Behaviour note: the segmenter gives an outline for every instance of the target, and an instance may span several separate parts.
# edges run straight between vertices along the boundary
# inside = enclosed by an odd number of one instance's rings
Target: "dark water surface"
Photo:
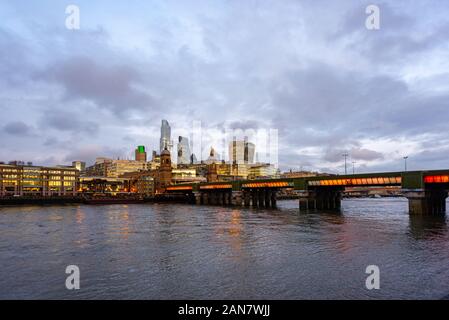
[[[343,201],[343,214],[322,213],[298,214],[298,201],[280,201],[278,210],[232,208],[165,204],[96,206],[0,207],[0,299],[44,298],[107,299],[310,299],[356,298],[360,299],[394,298],[430,298],[439,299],[449,295],[449,237],[447,217],[408,217],[406,199],[359,199]],[[66,265],[78,265],[81,273],[81,290],[70,291],[65,288]],[[380,290],[367,290],[365,286],[365,267],[375,264],[380,268]]]

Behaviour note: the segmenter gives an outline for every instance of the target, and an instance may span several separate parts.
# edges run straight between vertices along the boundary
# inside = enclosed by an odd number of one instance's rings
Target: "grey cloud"
[[[11,135],[20,136],[26,136],[30,134],[33,128],[21,121],[14,121],[16,122],[11,122],[7,124],[3,127],[4,132],[5,132]]]
[[[327,39],[345,42],[350,49],[357,51],[363,56],[374,62],[380,63],[391,64],[399,62],[404,63],[409,56],[425,52],[437,47],[441,47],[447,45],[449,41],[447,36],[449,29],[449,23],[442,23],[433,28],[430,32],[425,29],[429,25],[421,25],[417,17],[413,17],[404,12],[402,7],[394,9],[389,3],[385,2],[378,4],[380,11],[380,29],[376,31],[366,29],[365,24],[366,17],[365,8],[373,2],[368,1],[358,5],[347,13],[343,20],[342,27]]]
[[[50,66],[47,70],[43,71],[36,75],[36,78],[48,80],[58,84],[62,84],[65,90],[65,95],[66,99],[82,100],[92,100],[98,107],[107,108],[120,115],[126,114],[127,110],[142,110],[156,107],[150,95],[138,87],[142,82],[142,78],[134,68],[124,65],[107,65],[101,64],[88,57],[76,56]]]
[[[126,158],[129,152],[126,148],[113,148],[105,146],[95,145],[86,145],[76,148],[70,152],[65,156],[64,160],[69,162],[76,160],[85,161],[88,165],[93,163],[97,157],[120,158]]]
[[[436,94],[431,90],[445,79],[422,80],[417,90],[403,81],[409,67],[414,67],[419,57],[432,62],[434,48],[444,48],[447,43],[447,25],[416,14],[402,12],[403,4],[381,3],[381,30],[372,33],[364,28],[366,0],[362,4],[326,2],[320,3],[290,1],[274,2],[225,2],[218,15],[200,6],[187,6],[168,17],[163,11],[145,34],[145,25],[137,25],[143,32],[124,40],[113,26],[93,30],[69,32],[36,14],[39,23],[30,21],[22,27],[35,42],[27,42],[18,34],[0,31],[0,72],[8,84],[17,84],[10,90],[2,90],[2,95],[22,106],[27,117],[41,117],[40,128],[50,128],[50,136],[58,132],[57,139],[44,140],[45,152],[57,151],[65,141],[73,141],[71,147],[79,152],[68,155],[68,161],[81,157],[89,159],[109,152],[112,156],[121,150],[83,149],[86,135],[98,145],[126,145],[127,151],[132,140],[121,137],[127,135],[136,141],[156,142],[147,148],[157,147],[158,133],[149,133],[148,128],[159,126],[162,117],[179,127],[193,119],[224,128],[229,125],[236,128],[269,126],[279,129],[279,140],[281,144],[280,163],[298,167],[303,163],[319,166],[323,158],[342,164],[341,150],[354,150],[361,162],[397,166],[362,145],[361,141],[386,138],[400,142],[427,134],[441,134],[443,141],[449,119],[448,108],[449,95],[445,87]],[[445,162],[446,153],[435,153],[435,160],[421,155],[415,159],[428,165]],[[439,145],[436,137],[421,148],[429,152]],[[312,146],[318,152],[303,156],[295,151]],[[6,153],[14,149],[13,142],[0,141]],[[327,19],[341,22],[341,29],[334,33],[334,24],[327,24]],[[148,138],[136,134],[140,125]],[[132,47],[135,39],[142,40],[136,48]],[[100,119],[108,125],[100,130]],[[73,142],[80,132],[83,139]],[[119,49],[110,43],[120,43]]]
[[[234,129],[239,129],[243,130],[252,129],[256,130],[257,129],[261,126],[261,123],[259,121],[253,120],[245,120],[247,121],[242,120],[240,121],[233,121],[228,124],[228,128],[231,129],[236,130]]]
[[[346,153],[349,155],[348,159],[369,161],[383,159],[383,155],[382,153],[364,148],[354,147],[348,150],[346,149],[331,148],[327,149],[323,157],[324,160],[330,162],[341,162],[343,158],[343,154]]]
[[[383,159],[384,157],[382,153],[376,151],[363,148],[352,148],[349,153],[352,159],[357,160],[362,160],[369,161]]]
[[[88,120],[83,120],[83,117],[72,112],[67,111],[49,110],[45,112],[42,118],[41,123],[42,128],[47,128],[49,127],[56,130],[69,132],[76,133],[85,133],[90,135],[94,135],[98,132],[99,128],[98,124],[92,121]]]
[[[33,67],[27,54],[30,50],[30,49],[26,42],[21,36],[3,28],[0,28],[0,73],[1,75],[0,82],[5,81],[9,86],[19,85],[23,85],[23,82],[27,81],[28,76],[33,71]]]

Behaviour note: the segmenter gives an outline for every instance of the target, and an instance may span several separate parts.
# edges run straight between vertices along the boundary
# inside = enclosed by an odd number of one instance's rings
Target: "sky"
[[[300,1],[296,0],[122,1],[49,1],[4,0],[0,3],[0,161],[22,160],[41,165],[69,164],[74,160],[82,160],[92,165],[96,157],[132,158],[136,145],[145,145],[148,151],[158,149],[161,119],[168,119],[172,128],[172,139],[176,140],[178,134],[188,134],[193,124],[200,122],[205,131],[220,132],[231,129],[277,130],[279,166],[282,170],[297,169],[336,173],[344,172],[343,153],[348,152],[348,167],[358,172],[403,171],[405,155],[410,170],[449,168],[449,1]],[[370,3],[379,6],[379,30],[368,30],[364,24],[369,15],[364,11]],[[80,29],[67,29],[67,5],[77,5],[80,13]],[[207,139],[202,143],[205,154],[214,144]]]

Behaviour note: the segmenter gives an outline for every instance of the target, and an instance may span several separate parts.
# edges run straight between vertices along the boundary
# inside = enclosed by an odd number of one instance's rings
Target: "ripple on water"
[[[228,208],[208,206],[174,205],[167,204],[94,206],[0,207],[0,298],[78,298],[87,299],[110,298],[154,299],[191,298],[197,299],[212,298],[330,299],[335,298],[442,298],[448,296],[449,288],[449,238],[447,217],[410,217],[407,213],[407,202],[403,199],[358,199],[343,201],[342,213],[299,213],[297,201],[279,201],[277,209]],[[70,264],[79,265],[82,276],[82,289],[75,294],[64,289],[65,267]],[[365,289],[366,265],[377,264],[382,271],[381,290],[374,292]]]

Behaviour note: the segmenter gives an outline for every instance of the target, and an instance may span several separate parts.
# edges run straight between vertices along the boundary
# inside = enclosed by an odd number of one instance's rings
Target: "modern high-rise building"
[[[161,152],[161,155],[165,148],[166,149],[171,152],[172,148],[171,137],[171,128],[167,120],[162,120],[161,127],[160,147],[160,154]]]
[[[138,146],[135,151],[135,160],[138,161],[147,161],[147,154],[144,146]]]
[[[177,162],[179,164],[190,164],[191,161],[190,156],[191,156],[189,142],[188,138],[180,136],[179,136],[177,149],[178,153]]]
[[[244,141],[240,141],[233,139],[229,144],[229,160],[231,164],[250,164],[254,163],[255,146],[253,143],[249,142],[245,139]]]

